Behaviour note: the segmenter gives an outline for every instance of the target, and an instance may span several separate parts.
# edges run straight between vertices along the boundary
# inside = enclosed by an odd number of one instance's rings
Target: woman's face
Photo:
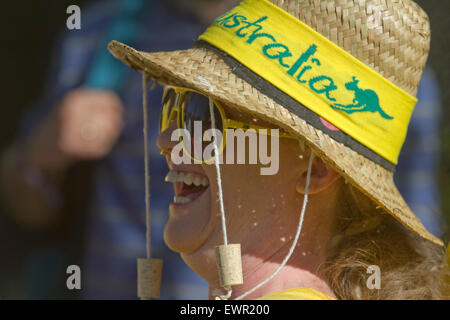
[[[279,151],[272,155],[272,161],[278,161],[278,172],[273,175],[261,175],[261,168],[268,166],[260,163],[248,165],[248,155],[245,164],[221,164],[220,167],[228,241],[230,243],[241,243],[242,250],[249,251],[262,249],[275,252],[284,242],[289,243],[290,235],[295,234],[296,224],[292,224],[292,217],[285,217],[282,212],[291,212],[293,208],[297,213],[303,199],[296,190],[296,184],[308,165],[308,156],[302,150],[297,140],[293,139],[279,138]],[[171,151],[179,141],[170,141],[171,133],[177,128],[174,120],[171,125],[159,136],[157,142],[159,147],[165,154],[170,171],[167,178],[174,184],[175,197],[169,208],[170,215],[165,230],[164,237],[167,244],[171,249],[180,253],[187,264],[196,271],[202,267],[209,267],[216,274],[213,247],[223,244],[223,238],[217,180],[216,168],[214,164],[185,164],[175,165],[172,161]],[[227,118],[266,127],[275,127],[262,120],[223,105]],[[263,236],[268,233],[278,238],[281,243],[263,244]],[[269,153],[271,149],[271,136],[261,135],[258,139],[267,139]],[[250,150],[246,138],[246,155]],[[226,147],[223,154],[225,160],[228,151]],[[195,180],[199,186],[188,184]]]

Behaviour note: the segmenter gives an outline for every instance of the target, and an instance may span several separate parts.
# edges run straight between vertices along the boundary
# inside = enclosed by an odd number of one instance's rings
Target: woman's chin
[[[211,214],[210,189],[209,187],[197,196],[193,196],[191,201],[184,203],[171,203],[169,207],[169,219],[165,228],[164,235],[165,242],[170,249],[179,253],[190,253],[196,250],[202,246],[208,238],[214,229],[214,220]]]

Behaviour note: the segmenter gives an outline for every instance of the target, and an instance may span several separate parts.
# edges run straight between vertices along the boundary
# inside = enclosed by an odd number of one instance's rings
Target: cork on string
[[[219,161],[219,153],[217,141],[215,138],[214,147],[214,163],[216,168],[218,192],[222,225],[222,230],[224,238],[224,244],[215,248],[216,260],[219,275],[220,285],[228,291],[228,294],[222,298],[228,299],[231,294],[231,286],[243,284],[242,266],[241,257],[241,249],[240,244],[228,244],[226,224],[226,219],[224,206],[221,176]],[[212,129],[215,130],[215,125],[214,102],[210,96],[209,101],[210,114]],[[202,79],[204,84],[212,88],[206,79]]]
[[[221,287],[228,289],[235,285],[239,285],[243,284],[242,262],[241,259],[241,248],[240,244],[230,244],[228,245],[222,245],[215,248],[216,259],[218,270],[220,283]]]
[[[143,72],[142,82],[143,90],[143,122],[144,144],[144,155],[145,177],[145,204],[146,226],[146,251],[147,257],[144,259],[137,259],[137,268],[138,278],[137,282],[138,296],[141,300],[148,300],[152,298],[159,298],[160,294],[160,290],[162,269],[162,260],[158,259],[151,259],[151,236],[150,232],[151,228],[150,213],[150,185],[149,162],[148,135],[148,124],[147,91],[148,76]]]
[[[138,285],[138,297],[142,300],[149,300],[153,298],[159,298],[160,294],[161,278],[163,261],[160,259],[137,259]]]

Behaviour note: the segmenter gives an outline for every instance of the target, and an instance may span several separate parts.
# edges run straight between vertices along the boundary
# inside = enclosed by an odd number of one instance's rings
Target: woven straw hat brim
[[[210,95],[222,102],[270,121],[305,141],[310,148],[329,165],[342,175],[347,182],[353,184],[380,207],[390,214],[407,228],[417,233],[424,238],[438,245],[443,245],[442,241],[427,231],[420,221],[413,213],[404,200],[393,181],[393,173],[333,139],[323,132],[310,125],[304,120],[292,113],[233,73],[231,69],[215,52],[202,48],[196,48],[178,51],[149,53],[141,52],[119,42],[114,41],[109,44],[109,49],[113,55],[134,69],[143,72],[160,83],[190,87]]]

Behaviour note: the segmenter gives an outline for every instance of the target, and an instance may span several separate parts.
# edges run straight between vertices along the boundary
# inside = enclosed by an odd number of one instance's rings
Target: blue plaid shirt
[[[441,151],[440,132],[440,121],[442,109],[439,85],[431,68],[427,68],[424,72],[418,90],[418,101],[411,118],[405,143],[402,149],[394,179],[401,193],[411,208],[430,232],[439,237],[446,231],[443,227],[444,223],[442,217],[438,174]]]

